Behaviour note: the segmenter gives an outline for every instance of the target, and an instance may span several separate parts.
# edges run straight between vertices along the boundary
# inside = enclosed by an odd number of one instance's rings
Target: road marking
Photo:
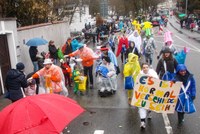
[[[165,126],[167,133],[168,134],[173,134],[172,128],[170,124],[169,118],[168,118],[167,114],[164,113],[162,114]]]
[[[104,134],[104,130],[96,130],[95,129],[94,134]]]
[[[174,44],[172,45],[182,48],[186,47],[185,46]],[[193,48],[189,47],[187,48],[191,48],[189,49],[197,52],[200,52],[200,50],[197,50]],[[155,42],[164,44],[164,42],[160,41],[155,41]]]
[[[197,47],[193,45],[179,37],[179,36],[176,35],[174,36],[186,43],[191,47],[192,47],[198,51],[199,53],[200,51],[200,49]]]

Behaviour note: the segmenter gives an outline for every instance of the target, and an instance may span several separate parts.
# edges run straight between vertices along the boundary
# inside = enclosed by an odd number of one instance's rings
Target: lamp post
[[[185,13],[187,16],[187,10],[188,4],[188,0],[186,0],[186,2]]]

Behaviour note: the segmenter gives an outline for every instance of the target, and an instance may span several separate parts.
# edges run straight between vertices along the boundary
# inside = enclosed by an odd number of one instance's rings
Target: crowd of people
[[[117,24],[121,31],[119,33],[115,33],[111,28],[109,32],[110,33],[107,42],[102,45],[97,47],[96,50],[91,49],[87,44],[83,44],[77,41],[76,39],[68,38],[65,44],[61,46],[58,56],[58,49],[52,40],[48,42],[49,52],[43,54],[43,66],[39,67],[38,56],[37,58],[38,52],[37,47],[31,46],[29,50],[31,60],[33,64],[33,72],[27,78],[23,72],[25,66],[21,62],[16,65],[16,69],[9,70],[6,80],[6,86],[9,93],[9,98],[14,102],[24,97],[23,92],[27,95],[33,95],[41,93],[50,93],[61,94],[67,96],[68,94],[67,86],[69,90],[73,87],[74,93],[84,95],[84,91],[90,89],[99,88],[98,91],[99,95],[103,97],[107,97],[116,93],[118,89],[117,78],[119,74],[123,74],[125,87],[127,94],[127,101],[130,105],[133,96],[134,82],[139,74],[142,74],[154,77],[158,79],[170,81],[179,81],[183,82],[180,94],[185,93],[193,101],[196,95],[196,87],[194,77],[188,70],[184,64],[185,58],[184,56],[181,61],[176,57],[182,53],[187,54],[187,48],[180,52],[174,46],[170,31],[164,31],[164,37],[163,46],[159,53],[153,36],[151,24],[147,21],[140,24],[136,19],[130,25],[130,20],[125,22],[121,21]],[[182,99],[179,99],[177,103],[176,110],[178,113],[178,120],[179,124],[183,123],[185,110],[180,104]],[[141,128],[145,128],[145,118],[150,116],[150,111],[139,107],[139,112],[141,120]],[[155,70],[154,71],[153,62],[156,56],[158,60]],[[132,85],[127,85],[126,80],[133,82]],[[121,62],[116,58],[121,54]],[[97,87],[95,82],[99,83],[100,87]],[[96,79],[94,82],[94,75]],[[40,82],[37,82],[38,78]]]

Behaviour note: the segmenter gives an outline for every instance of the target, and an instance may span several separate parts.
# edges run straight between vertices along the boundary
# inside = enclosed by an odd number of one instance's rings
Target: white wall
[[[70,35],[69,28],[69,24],[66,22],[58,22],[60,23],[52,24],[50,23],[37,25],[33,26],[29,27],[31,26],[26,27],[18,28],[18,33],[17,31],[18,37],[18,41],[19,47],[17,51],[17,55],[18,61],[23,61],[21,62],[25,63],[25,72],[28,73],[32,72],[33,71],[33,67],[29,54],[29,46],[26,45],[26,42],[30,39],[36,37],[40,37],[47,40],[47,41],[54,40],[55,44],[57,47],[57,48],[62,46]],[[48,44],[41,46],[38,47],[38,50],[40,54],[43,51],[48,52]]]
[[[16,52],[17,40],[16,19],[12,18],[8,18],[0,20],[0,34],[6,34],[7,36],[8,45],[10,57],[11,65],[12,69],[13,67],[14,69],[17,62]],[[0,51],[4,51],[2,50],[0,50]]]
[[[82,7],[82,12],[83,10],[84,14],[81,14],[81,20],[80,17],[80,12],[78,8],[77,11],[74,15],[72,23],[70,25],[70,31],[72,32],[77,31],[81,31],[84,27],[85,29],[85,23],[87,23],[88,25],[89,22],[92,23],[94,22],[92,18],[91,19],[91,15],[89,15],[89,6],[85,5]],[[96,25],[96,22],[95,23]]]

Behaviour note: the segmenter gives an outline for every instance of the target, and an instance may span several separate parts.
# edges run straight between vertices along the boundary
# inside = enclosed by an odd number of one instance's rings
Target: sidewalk
[[[193,32],[190,31],[190,30],[182,28],[181,29],[179,21],[174,15],[173,17],[168,19],[170,20],[168,21],[171,26],[179,32],[187,36],[189,37],[187,38],[191,38],[199,42],[200,42],[200,32],[195,31]]]
[[[7,99],[4,98],[4,95],[1,95],[0,98],[0,111],[5,107],[10,104],[11,104],[11,101]]]

